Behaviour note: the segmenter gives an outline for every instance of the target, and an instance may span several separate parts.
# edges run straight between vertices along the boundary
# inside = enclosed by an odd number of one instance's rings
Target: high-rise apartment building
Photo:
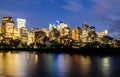
[[[17,37],[17,29],[14,24],[14,22],[12,18],[13,17],[3,17],[2,20],[1,33],[3,36],[3,38],[11,38],[16,39]]]
[[[26,20],[24,19],[17,18],[17,27],[19,28],[26,27]]]
[[[57,27],[57,30],[61,32],[63,28],[68,27],[68,25],[62,21],[57,25],[56,29]]]
[[[28,43],[30,44],[35,42],[35,33],[30,31],[29,33],[28,31]]]
[[[80,36],[81,28],[80,27],[76,27],[72,29],[72,39],[78,41],[80,40]]]
[[[17,18],[17,22],[18,34],[19,38],[21,34],[20,31],[21,28],[26,27],[26,20],[24,19]]]
[[[14,23],[13,19],[11,18],[13,17],[3,17],[2,20],[2,25],[6,25],[8,23]]]
[[[66,27],[64,27],[61,31],[60,33],[61,37],[70,35],[70,28]]]
[[[22,27],[21,29],[20,27],[20,38],[23,43],[27,43],[28,41],[28,29],[26,27]]]

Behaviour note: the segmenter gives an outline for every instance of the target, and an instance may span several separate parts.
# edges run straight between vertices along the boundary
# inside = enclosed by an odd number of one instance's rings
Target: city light
[[[108,34],[108,30],[106,30],[104,31],[106,35]]]
[[[17,18],[17,21],[21,21],[26,22],[26,20],[25,19]]]
[[[108,42],[113,41],[113,39],[108,39],[111,37],[109,36],[108,35],[108,30],[104,30],[103,32],[96,32],[94,26],[91,26],[87,24],[86,23],[82,25],[82,28],[79,27],[69,28],[68,24],[67,24],[62,21],[56,21],[56,24],[49,24],[49,30],[48,30],[45,28],[34,28],[29,31],[28,32],[28,28],[26,26],[26,21],[25,19],[17,18],[17,27],[16,27],[14,22],[12,18],[13,17],[3,17],[2,20],[2,25],[0,27],[0,31],[2,36],[0,36],[0,38],[7,38],[5,39],[0,39],[0,41],[5,41],[2,43],[8,44],[15,45],[11,47],[14,48],[14,47],[19,48],[42,48],[43,45],[45,45],[47,49],[47,47],[52,47],[52,45],[61,45],[61,44],[65,46],[67,45],[76,48],[84,47],[87,43],[92,43],[96,42],[96,41],[100,43],[107,44],[105,43],[110,44],[111,47],[119,47],[117,42],[115,41],[110,43]],[[93,44],[94,46],[88,46],[91,47],[101,47],[105,45],[99,46],[102,44],[97,45]],[[55,41],[51,43],[51,41]],[[14,43],[16,44],[11,44]],[[1,47],[3,47],[2,45]],[[114,45],[111,45],[112,44]]]
[[[26,27],[26,20],[24,19],[17,18],[17,27],[19,28]]]

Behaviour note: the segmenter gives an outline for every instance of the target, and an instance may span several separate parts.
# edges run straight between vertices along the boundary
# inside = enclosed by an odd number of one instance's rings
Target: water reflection
[[[62,77],[67,77],[68,74],[69,76],[69,72],[71,65],[71,60],[69,55],[61,54],[59,54],[56,60],[57,61],[56,65],[57,64],[58,75]]]
[[[6,53],[0,53],[1,54],[0,57],[0,74],[5,75],[7,75],[12,76],[13,74],[15,75],[17,74],[13,72],[17,72],[16,71],[17,64],[16,66],[17,63],[17,60],[16,55],[11,53],[12,52],[8,52]],[[13,59],[14,59],[14,60],[13,61]],[[14,67],[13,68],[13,66],[14,66]],[[12,70],[12,71],[11,72],[11,70]]]
[[[26,52],[19,53],[5,52],[0,52],[0,77],[1,75],[8,76],[23,77],[27,77],[27,73],[28,75],[27,70],[29,70],[28,66],[31,65],[32,66],[33,64],[33,67],[36,60],[36,57],[35,56],[37,55]]]
[[[91,63],[91,61],[89,56],[85,57],[84,56],[80,56],[79,60],[80,59],[81,72],[83,75],[89,75],[90,70],[91,68],[90,69]]]
[[[118,76],[114,74],[113,71],[116,71],[116,67],[120,68],[119,66],[120,62],[119,59],[113,60],[112,57],[108,57],[90,56],[77,55],[61,54],[49,54],[45,53],[27,52],[0,52],[0,77],[2,76],[9,77],[43,77],[99,77],[110,77]],[[115,64],[116,62],[118,66],[113,66],[113,61]],[[118,72],[117,74],[119,74]]]
[[[102,68],[103,74],[107,77],[111,77],[109,76],[110,74],[110,69],[111,71],[110,67],[111,65],[110,58],[106,57],[107,58],[103,58],[102,61]]]

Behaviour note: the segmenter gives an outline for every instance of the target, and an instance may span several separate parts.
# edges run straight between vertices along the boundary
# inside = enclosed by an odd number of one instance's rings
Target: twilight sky
[[[49,26],[49,24],[55,24],[56,19],[57,20],[66,22],[69,26],[71,28],[77,26],[81,27],[82,24],[86,22],[90,25],[96,27],[96,31],[99,32],[104,30],[108,30],[110,36],[114,37],[115,38],[120,39],[120,0],[1,0],[0,3],[0,19],[5,16],[12,16],[15,22],[17,18],[22,18],[27,20],[26,25],[29,29],[29,30],[34,27],[35,28],[43,28],[41,27],[48,28]],[[1,25],[1,20],[0,23]]]

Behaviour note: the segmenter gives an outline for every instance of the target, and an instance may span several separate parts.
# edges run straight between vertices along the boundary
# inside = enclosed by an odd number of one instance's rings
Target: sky
[[[120,0],[1,0],[0,3],[0,20],[3,17],[11,16],[15,22],[15,25],[17,25],[16,20],[18,18],[26,19],[26,26],[27,26],[29,30],[33,28],[48,28],[49,26],[49,24],[55,24],[56,21],[63,21],[68,24],[68,27],[73,28],[77,26],[82,27],[83,22],[84,23],[88,23],[91,26],[95,26],[96,28],[96,32],[101,32],[105,30],[108,30],[108,35],[113,37],[117,39],[120,39]],[[1,20],[0,23],[1,25]]]

